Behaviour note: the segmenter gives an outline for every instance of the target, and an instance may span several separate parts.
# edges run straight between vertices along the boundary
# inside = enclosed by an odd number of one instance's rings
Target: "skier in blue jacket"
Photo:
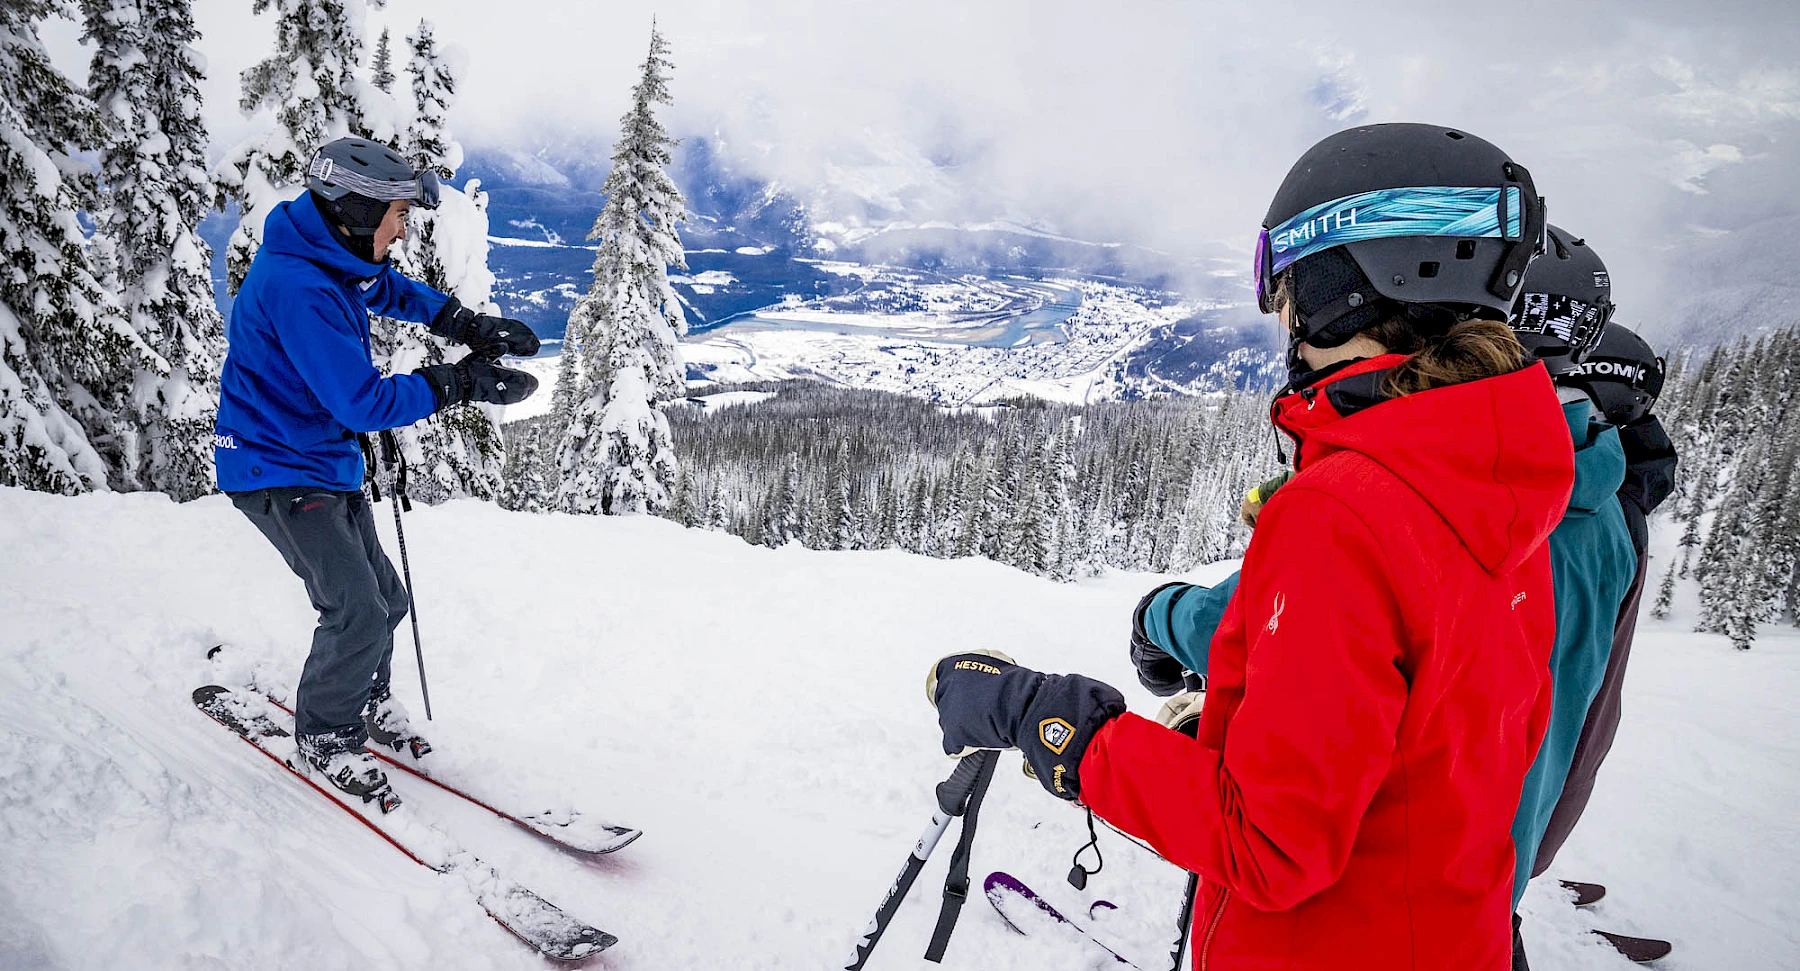
[[[1533,872],[1533,863],[1568,774],[1590,705],[1599,691],[1612,646],[1615,621],[1638,569],[1638,556],[1618,495],[1626,480],[1626,459],[1618,430],[1596,418],[1588,393],[1562,382],[1558,390],[1575,448],[1575,482],[1568,509],[1549,540],[1556,600],[1557,632],[1550,663],[1553,687],[1552,714],[1541,747],[1525,779],[1512,832],[1515,851],[1514,908]],[[1512,324],[1521,343],[1559,379],[1574,373],[1599,342],[1613,310],[1608,272],[1589,246],[1557,227],[1549,227],[1547,252],[1531,262]],[[1211,588],[1176,582],[1153,589],[1135,610],[1130,652],[1142,685],[1165,697],[1183,689],[1183,671],[1205,673],[1210,643],[1238,581],[1235,574]],[[1279,484],[1279,478],[1257,488],[1243,507],[1245,521],[1253,523],[1256,509]],[[1525,969],[1526,961],[1515,914],[1514,969]]]
[[[306,194],[273,208],[264,224],[264,240],[231,308],[215,440],[218,485],[274,546],[302,581],[320,619],[296,694],[295,736],[301,756],[339,789],[368,801],[387,796],[387,778],[364,746],[370,738],[397,748],[414,738],[389,688],[392,633],[409,608],[407,592],[379,543],[362,485],[365,469],[358,435],[413,424],[442,409],[468,401],[515,404],[536,390],[532,375],[495,364],[503,354],[534,355],[539,339],[519,321],[475,314],[447,295],[398,274],[387,260],[392,244],[405,237],[405,216],[412,205],[436,208],[440,188],[434,172],[418,170],[383,145],[346,137],[326,145],[309,163]],[[370,314],[427,324],[433,333],[473,348],[463,360],[384,377],[371,361]]]

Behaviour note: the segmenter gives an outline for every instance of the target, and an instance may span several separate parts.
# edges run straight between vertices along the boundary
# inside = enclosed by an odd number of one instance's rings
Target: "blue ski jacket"
[[[1617,429],[1592,419],[1591,404],[1583,400],[1562,406],[1575,444],[1575,481],[1568,510],[1550,537],[1557,631],[1550,662],[1553,689],[1552,712],[1544,740],[1525,780],[1512,832],[1516,852],[1514,907],[1531,875],[1533,861],[1565,781],[1590,704],[1600,688],[1612,647],[1614,624],[1637,568],[1637,553],[1617,494],[1625,480],[1625,457]],[[1238,583],[1236,573],[1212,588],[1177,583],[1159,592],[1144,610],[1143,627],[1150,640],[1193,672],[1205,673],[1212,639]]]
[[[349,492],[361,488],[365,466],[354,434],[410,425],[434,413],[438,404],[428,380],[413,373],[383,377],[372,362],[369,333],[370,314],[429,324],[450,301],[445,294],[401,275],[389,265],[369,264],[337,241],[308,194],[274,207],[265,222],[263,243],[237,295],[227,328],[228,352],[223,366],[215,442],[218,487],[228,493],[283,486],[308,486]]]
[[[1576,476],[1568,510],[1550,540],[1557,626],[1551,661],[1552,711],[1544,739],[1525,779],[1512,831],[1516,855],[1513,901],[1515,910],[1530,878],[1539,845],[1563,788],[1588,711],[1600,688],[1612,649],[1615,622],[1637,571],[1637,554],[1618,495],[1626,476],[1626,460],[1617,428],[1591,420],[1591,404],[1585,400],[1563,405],[1575,444]]]

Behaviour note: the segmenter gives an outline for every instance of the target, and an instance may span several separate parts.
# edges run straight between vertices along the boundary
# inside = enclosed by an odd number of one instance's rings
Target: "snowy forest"
[[[1687,351],[1670,361],[1668,379],[1656,409],[1675,443],[1682,463],[1674,491],[1657,513],[1674,519],[1681,531],[1679,556],[1661,569],[1660,587],[1652,611],[1658,617],[1668,616],[1679,577],[1696,579],[1700,593],[1699,630],[1724,634],[1741,650],[1753,645],[1758,624],[1777,620],[1800,627],[1800,377],[1800,329],[1788,327],[1766,335],[1744,338],[1704,351]]]
[[[1237,522],[1239,500],[1247,489],[1278,469],[1265,396],[1248,393],[1070,406],[1025,399],[985,408],[949,409],[911,397],[798,381],[735,387],[721,395],[756,401],[714,408],[673,407],[668,412],[681,472],[669,517],[688,525],[725,530],[750,542],[773,547],[792,542],[823,550],[900,549],[940,558],[983,556],[1035,574],[1068,580],[1106,568],[1170,572],[1241,553],[1250,533]],[[543,418],[506,426],[516,446],[503,505],[536,509],[550,492],[541,463]]]

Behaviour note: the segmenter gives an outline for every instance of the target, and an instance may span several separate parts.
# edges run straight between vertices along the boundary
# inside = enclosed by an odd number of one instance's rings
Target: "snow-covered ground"
[[[598,864],[575,860],[495,819],[408,787],[409,809],[433,814],[503,872],[622,940],[593,966],[642,970],[838,968],[928,818],[933,784],[948,772],[922,688],[926,666],[948,651],[993,647],[1048,670],[1080,670],[1117,683],[1142,713],[1158,705],[1136,686],[1123,649],[1130,606],[1158,577],[1118,576],[1066,587],[982,561],[764,548],[659,520],[533,516],[462,502],[416,511],[406,522],[434,704],[437,759],[544,808],[569,804],[642,826],[641,841]],[[372,968],[541,969],[546,965],[482,915],[458,879],[422,870],[192,709],[191,689],[236,669],[291,685],[314,619],[296,578],[222,496],[177,506],[155,495],[60,498],[4,488],[0,501],[0,968]],[[1552,875],[1606,882],[1612,893],[1594,912],[1577,912],[1543,885],[1528,894],[1526,934],[1537,971],[1630,967],[1582,932],[1592,926],[1673,939],[1665,969],[1792,969],[1800,944],[1800,636],[1771,628],[1747,654],[1677,623],[1647,622],[1633,657],[1624,725],[1592,806]],[[1085,836],[1082,817],[1021,776],[1011,755],[996,777],[975,845],[974,875],[1008,869],[1075,914],[1101,896],[1122,907],[1099,921],[1100,934],[1148,970],[1163,967],[1183,875],[1103,829],[1104,871],[1079,893],[1061,879]],[[1110,966],[1008,931],[979,897],[970,901],[943,967],[989,971]],[[920,968],[951,845],[944,844],[869,964],[871,969]],[[397,693],[421,715],[406,629],[396,660]],[[228,669],[203,657],[218,642],[235,647]],[[387,507],[375,517],[394,550]]]
[[[755,391],[729,391],[681,399],[675,404],[697,406],[702,412],[715,412],[729,407],[754,405],[775,396],[775,392]]]

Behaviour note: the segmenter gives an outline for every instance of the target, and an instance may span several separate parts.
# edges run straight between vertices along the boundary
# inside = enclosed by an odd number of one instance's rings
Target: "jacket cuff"
[[[1153,591],[1146,600],[1138,618],[1140,628],[1147,640],[1166,653],[1180,659],[1173,649],[1174,643],[1171,620],[1173,606],[1181,597],[1194,588],[1193,584],[1176,582],[1167,584]]]
[[[447,301],[428,325],[428,330],[436,336],[450,340],[455,340],[455,333],[457,325],[457,316],[465,310],[456,296],[449,296]]]

